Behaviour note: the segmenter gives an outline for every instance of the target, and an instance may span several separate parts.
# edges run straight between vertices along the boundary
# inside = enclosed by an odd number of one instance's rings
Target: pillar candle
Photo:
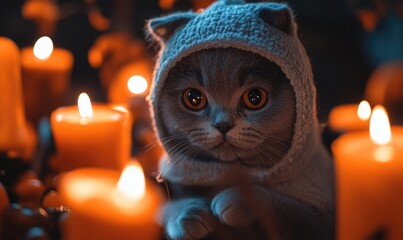
[[[86,95],[80,95],[79,102],[79,106],[71,106],[59,108],[51,114],[51,127],[54,138],[56,150],[56,154],[50,163],[52,168],[59,171],[66,171],[81,167],[95,167],[117,169],[121,170],[130,158],[130,129],[129,116],[128,112],[117,110],[106,104],[95,104],[92,106],[88,97],[80,98]],[[87,106],[87,112],[84,110]]]
[[[131,99],[136,98],[144,98],[148,93],[148,84],[152,78],[152,71],[153,65],[150,61],[146,59],[142,59],[130,64],[128,64],[120,69],[119,73],[118,73],[108,89],[108,100],[113,103],[120,104],[126,104],[130,105]]]
[[[23,48],[21,53],[22,57],[22,72],[24,96],[27,116],[35,125],[42,117],[47,116],[56,108],[62,106],[70,83],[70,74],[73,64],[73,56],[68,50],[60,48],[53,48],[53,44],[50,38],[46,37],[41,37],[36,43],[34,47],[27,47]]]
[[[337,214],[337,239],[347,240],[370,239],[376,232],[385,231],[388,240],[399,240],[403,235],[403,204],[403,127],[392,127],[391,132],[388,124],[387,117],[383,117],[386,127],[375,125],[380,115],[382,120],[381,107],[375,107],[371,122],[371,131],[358,131],[344,134],[333,143],[332,148],[335,158],[337,199],[336,204]],[[389,142],[387,132],[391,133],[391,139]],[[377,130],[380,134],[376,135]]]
[[[5,209],[9,206],[9,200],[6,191],[1,183],[0,184],[0,236],[3,236],[3,224],[4,220],[3,213]]]
[[[30,20],[36,23],[37,31],[40,35],[54,35],[59,17],[59,8],[57,4],[57,1],[53,0],[26,0],[22,6],[22,15],[26,20]]]
[[[133,123],[132,136],[132,153],[140,162],[146,174],[149,175],[154,174],[158,169],[159,160],[164,151],[162,147],[155,144],[153,148],[146,148],[151,144],[157,141],[152,126],[152,120],[150,115],[149,106],[146,96],[148,95],[149,89],[149,84],[152,77],[152,63],[146,59],[141,59],[127,65],[121,69],[108,89],[108,98],[109,102],[125,106],[131,114]]]
[[[0,152],[14,153],[19,156],[27,158],[32,154],[35,143],[35,136],[28,126],[25,118],[23,97],[22,92],[20,66],[20,53],[14,42],[7,38],[0,37],[0,120]]]
[[[347,132],[356,130],[360,130],[367,129],[369,125],[369,119],[371,112],[371,107],[367,101],[363,101],[359,104],[346,104],[337,106],[330,111],[329,118],[329,126],[333,131],[340,132]]]
[[[139,165],[132,161],[125,169],[119,178],[120,172],[115,170],[87,168],[78,169],[64,174],[58,180],[58,188],[61,196],[64,202],[71,211],[67,219],[63,222],[62,231],[65,240],[85,240],[89,239],[106,240],[112,239],[117,240],[144,240],[161,239],[161,230],[158,226],[155,221],[156,214],[161,202],[161,197],[155,186],[145,181],[144,176]]]

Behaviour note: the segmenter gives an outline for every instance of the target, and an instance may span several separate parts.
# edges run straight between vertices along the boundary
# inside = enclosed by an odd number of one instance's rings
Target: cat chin
[[[239,159],[240,158],[239,149],[236,147],[232,145],[225,142],[222,144],[221,144],[213,149],[212,150],[212,151],[214,155],[219,161],[228,162],[235,161]]]
[[[218,152],[217,154],[216,152],[216,157],[219,161],[228,162],[236,161],[238,158],[238,156],[236,154],[227,152]]]

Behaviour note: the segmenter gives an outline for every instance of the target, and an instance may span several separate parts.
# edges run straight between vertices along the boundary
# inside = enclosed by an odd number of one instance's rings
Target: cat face
[[[158,110],[163,119],[165,131],[170,136],[160,139],[173,159],[188,160],[196,159],[206,161],[239,161],[243,164],[264,167],[269,167],[280,160],[290,147],[293,134],[295,117],[295,98],[293,89],[288,80],[277,65],[258,55],[244,51],[231,48],[225,49],[209,49],[194,53],[180,61],[170,72],[161,92],[161,98]]]

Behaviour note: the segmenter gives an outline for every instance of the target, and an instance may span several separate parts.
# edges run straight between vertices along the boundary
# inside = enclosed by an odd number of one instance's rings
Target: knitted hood
[[[275,3],[245,3],[239,0],[217,1],[201,13],[187,12],[177,13],[163,17],[150,20],[147,27],[153,38],[157,40],[161,47],[158,60],[156,65],[150,99],[154,124],[159,137],[167,137],[164,120],[157,112],[161,90],[170,70],[183,58],[197,51],[213,48],[235,48],[258,54],[277,64],[282,70],[290,81],[295,93],[296,101],[296,117],[292,142],[290,149],[283,159],[269,169],[256,168],[244,166],[237,162],[231,163],[192,161],[183,161],[175,166],[176,161],[170,161],[168,156],[161,161],[161,168],[162,176],[170,181],[190,185],[211,185],[224,182],[223,176],[230,172],[239,171],[252,178],[255,182],[266,185],[271,189],[296,198],[323,209],[331,209],[333,205],[332,200],[333,172],[330,157],[321,144],[319,126],[316,116],[316,95],[310,63],[305,50],[297,37],[296,26],[291,11],[287,5]]]

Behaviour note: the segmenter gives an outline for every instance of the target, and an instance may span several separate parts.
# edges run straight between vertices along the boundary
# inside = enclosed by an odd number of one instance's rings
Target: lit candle
[[[133,161],[127,165],[119,178],[119,172],[114,170],[85,168],[79,169],[63,174],[58,181],[58,188],[61,196],[64,202],[71,211],[69,216],[62,225],[62,232],[65,240],[86,240],[88,239],[107,240],[113,239],[118,240],[142,240],[161,239],[161,230],[158,226],[155,221],[156,214],[161,202],[161,197],[155,186],[146,182],[141,167]]]
[[[108,98],[111,103],[123,105],[129,110],[133,124],[132,137],[132,153],[140,162],[147,175],[150,175],[158,170],[159,160],[164,152],[163,148],[159,145],[154,144],[152,148],[146,148],[157,141],[152,126],[152,121],[149,110],[149,104],[146,98],[149,90],[149,83],[147,79],[152,79],[152,64],[147,60],[139,60],[122,68],[116,78],[112,83],[108,90]]]
[[[42,37],[36,42],[34,47],[29,47],[23,48],[21,53],[22,57],[22,72],[24,96],[27,116],[29,120],[36,124],[42,117],[47,116],[56,108],[62,105],[64,101],[66,93],[69,87],[70,81],[70,74],[73,63],[73,55],[67,50],[59,48],[53,48],[52,40],[48,37]]]
[[[120,104],[124,104],[131,105],[132,98],[144,98],[148,93],[148,79],[152,79],[152,64],[147,60],[140,60],[133,63],[127,65],[121,69],[114,80],[110,86],[108,90],[108,100],[113,103]]]
[[[0,113],[0,152],[5,153],[11,153],[27,159],[32,155],[35,147],[36,139],[35,135],[32,129],[30,129],[26,122],[24,108],[22,89],[21,85],[20,62],[20,53],[14,42],[7,38],[0,37]]]
[[[51,126],[54,137],[56,152],[55,157],[51,159],[50,165],[54,169],[60,171],[66,171],[81,167],[95,167],[117,169],[121,170],[130,158],[130,131],[129,116],[128,112],[117,110],[105,104],[96,104],[92,105],[87,94],[83,93],[79,97],[77,106],[62,107],[54,111],[51,116]]]
[[[359,105],[355,104],[348,104],[337,106],[330,111],[329,118],[329,127],[333,130],[339,132],[347,132],[355,130],[359,130],[368,129],[369,124],[369,120],[371,113],[371,108],[368,102],[364,100]]]
[[[386,112],[381,106],[376,106],[370,119],[370,131],[360,131],[347,133],[339,138],[333,143],[332,148],[335,159],[337,188],[337,238],[345,240],[356,239],[369,239],[376,232],[382,230],[386,231],[387,239],[400,239],[403,235],[403,204],[403,127],[394,127],[390,128]]]

